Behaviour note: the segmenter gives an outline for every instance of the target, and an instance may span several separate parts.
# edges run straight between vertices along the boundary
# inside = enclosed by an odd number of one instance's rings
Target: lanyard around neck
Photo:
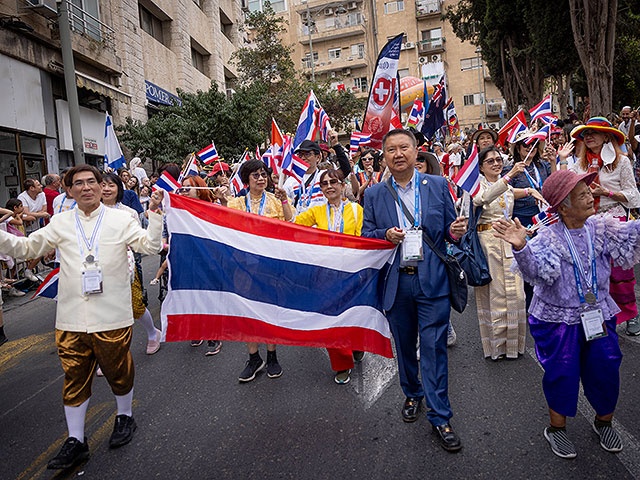
[[[263,216],[265,212],[266,206],[266,192],[263,192],[262,197],[260,203],[258,214],[259,215]],[[246,208],[247,212],[252,213],[251,208],[250,192],[245,196]]]
[[[106,209],[105,205],[101,205],[101,210],[89,239],[86,235],[78,214],[78,210],[75,211],[76,225],[76,231],[79,247],[82,255],[86,246],[87,251],[87,255],[85,259],[87,262],[92,263],[98,259],[98,243],[97,241],[101,230]]]
[[[326,206],[328,227],[330,231],[341,233],[345,232],[344,231],[344,209],[346,202],[342,201],[340,205],[336,207],[334,216],[331,215],[332,209],[331,205],[327,202]],[[338,219],[339,221],[339,231],[338,228]]]
[[[582,262],[578,254],[577,250],[569,232],[564,224],[564,234],[567,241],[572,259],[573,266],[577,289],[581,304],[586,303],[585,294],[582,284],[581,277],[583,278],[588,289],[591,290],[595,297],[596,303],[598,298],[597,289],[597,272],[596,267],[595,252],[588,227],[585,227],[587,241],[591,262],[591,278],[590,280]]]
[[[414,214],[414,228],[418,228],[420,224],[419,211],[419,190],[417,174],[414,174],[413,180],[414,184],[415,197],[414,208],[415,213]],[[392,184],[397,196],[399,197],[398,189],[394,178]],[[401,220],[402,220],[403,228],[405,227],[405,216],[403,212],[400,216]]]

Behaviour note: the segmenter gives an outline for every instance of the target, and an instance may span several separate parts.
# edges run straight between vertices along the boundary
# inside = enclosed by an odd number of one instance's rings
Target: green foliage
[[[637,108],[640,104],[640,4],[633,0],[620,0],[616,26],[616,34],[617,38],[614,63],[613,106],[615,111],[619,111],[622,106],[629,105],[633,108]]]

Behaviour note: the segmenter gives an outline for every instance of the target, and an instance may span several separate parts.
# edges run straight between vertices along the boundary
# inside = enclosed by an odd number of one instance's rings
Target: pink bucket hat
[[[597,175],[597,172],[578,174],[570,170],[558,170],[550,175],[543,184],[542,191],[542,195],[551,207],[547,210],[551,213],[555,213],[560,205],[580,181],[584,181],[587,185],[591,184]]]

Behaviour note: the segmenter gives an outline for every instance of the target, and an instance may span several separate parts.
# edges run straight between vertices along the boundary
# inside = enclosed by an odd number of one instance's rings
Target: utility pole
[[[310,13],[309,5],[308,4],[308,0],[304,3],[306,3],[306,8],[307,20],[306,24],[308,29],[308,33],[310,50],[310,56],[312,75],[312,81],[315,82],[315,65],[313,53],[312,36],[311,28],[316,23],[312,19]]]
[[[481,122],[483,129],[486,121],[485,115],[486,115],[485,109],[485,105],[484,92],[482,80],[483,80],[483,68],[482,59],[480,54],[481,52],[481,48],[477,46],[476,50],[478,62],[479,89],[480,95],[481,117]]]
[[[71,129],[74,160],[75,165],[85,164],[83,148],[83,140],[75,75],[75,68],[73,56],[68,6],[68,0],[63,0],[60,4],[59,27],[64,72],[65,87],[67,98]]]

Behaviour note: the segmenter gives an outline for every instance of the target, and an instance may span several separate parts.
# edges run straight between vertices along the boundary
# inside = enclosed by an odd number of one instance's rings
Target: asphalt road
[[[619,337],[624,357],[621,370],[622,386],[616,417],[626,448],[618,455],[602,451],[590,426],[593,413],[582,396],[578,416],[569,421],[568,431],[579,453],[575,461],[555,458],[541,434],[547,423],[546,406],[541,387],[542,370],[533,356],[533,341],[528,336],[527,353],[519,359],[495,362],[483,359],[473,296],[464,315],[452,315],[459,342],[449,350],[449,387],[454,416],[452,423],[463,440],[464,449],[455,455],[446,452],[440,447],[425,417],[412,424],[404,424],[399,413],[403,399],[394,362],[368,354],[354,372],[350,385],[335,385],[327,356],[323,349],[280,346],[277,353],[285,374],[277,380],[262,375],[247,385],[236,381],[247,357],[245,344],[227,341],[217,356],[205,357],[206,346],[193,348],[187,342],[164,344],[156,355],[145,356],[146,336],[142,327],[135,325],[132,349],[136,370],[134,415],[139,427],[131,444],[114,451],[107,448],[115,415],[115,402],[104,378],[95,379],[86,430],[92,455],[87,462],[68,472],[46,471],[46,461],[56,454],[67,435],[61,400],[62,374],[53,339],[55,302],[43,298],[28,302],[26,297],[5,302],[5,329],[11,341],[0,348],[0,479],[53,478],[140,479],[225,478],[260,479],[391,478],[640,479],[640,439],[638,366],[640,362],[640,338]],[[159,326],[157,287],[150,287],[151,311]],[[146,280],[152,276],[159,261],[154,257],[144,259]]]

